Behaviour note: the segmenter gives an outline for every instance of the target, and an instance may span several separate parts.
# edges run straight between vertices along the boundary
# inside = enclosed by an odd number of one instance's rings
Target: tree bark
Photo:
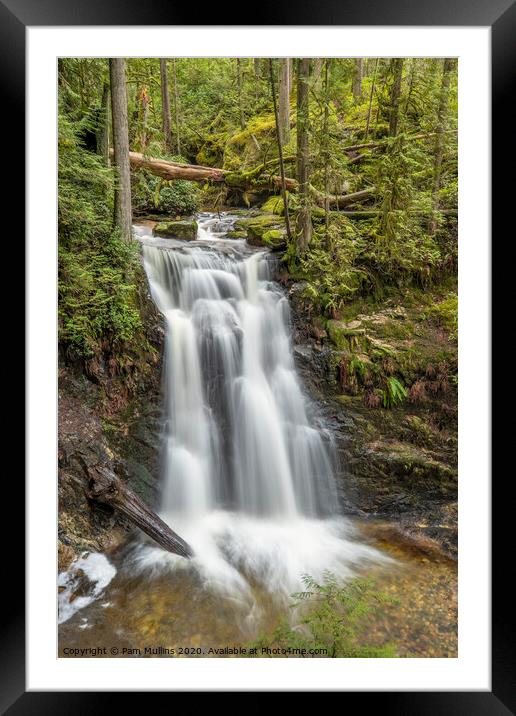
[[[160,518],[134,491],[107,466],[98,465],[93,468],[87,469],[88,483],[87,497],[91,500],[106,505],[123,513],[131,522],[137,526],[165,550],[189,559],[194,555],[191,547]]]
[[[312,226],[310,208],[310,188],[309,181],[310,177],[309,164],[309,96],[310,58],[300,58],[298,62],[297,73],[297,176],[299,184],[299,199],[300,207],[297,215],[296,228],[296,246],[297,254],[301,256],[306,253],[312,237]]]
[[[437,119],[436,138],[434,161],[434,177],[432,193],[433,210],[430,222],[430,232],[433,236],[437,228],[437,216],[435,212],[439,207],[439,193],[441,181],[441,175],[444,150],[444,135],[446,130],[446,126],[449,92],[451,77],[454,62],[452,58],[444,58]]]
[[[364,136],[364,140],[367,140],[369,132],[372,110],[373,99],[375,90],[377,72],[378,68],[379,60],[380,59],[376,58],[374,69],[373,79],[372,81],[369,100],[368,112],[366,124],[366,128]]]
[[[362,97],[362,80],[363,62],[362,58],[356,58],[354,64],[354,69],[352,87],[353,97],[355,102],[361,101]]]
[[[313,61],[312,82],[312,86],[315,92],[319,92],[321,90],[323,74],[324,58],[315,58]]]
[[[160,73],[161,87],[162,109],[162,126],[165,146],[167,151],[171,151],[171,133],[170,110],[170,102],[168,82],[167,63],[165,58],[160,58]]]
[[[103,84],[103,89],[101,103],[101,113],[97,144],[99,155],[100,153],[106,166],[109,166],[109,112],[110,92],[108,79],[105,77]]]
[[[239,115],[240,125],[241,129],[244,129],[246,125],[245,120],[243,107],[242,86],[242,79],[241,62],[240,58],[236,58],[237,68],[237,75],[238,95],[238,99]]]
[[[173,62],[173,79],[174,95],[175,115],[176,133],[176,137],[177,155],[181,157],[181,147],[180,130],[179,107],[178,88],[177,83],[176,64],[176,60],[174,57]]]
[[[323,126],[323,150],[324,170],[325,220],[325,239],[327,251],[331,251],[329,227],[330,210],[329,193],[329,176],[330,162],[329,139],[328,127],[329,121],[329,75],[331,59],[326,57],[324,69],[324,103]]]
[[[127,98],[125,78],[125,60],[121,58],[112,58],[109,60],[110,74],[113,133],[114,161],[117,173],[117,181],[115,189],[115,221],[120,230],[122,240],[129,242],[132,237],[132,216],[128,129],[127,106]]]
[[[399,58],[394,58],[392,61],[393,79],[394,78],[391,94],[391,103],[389,129],[389,136],[394,137],[398,134],[399,116],[399,111],[401,92],[403,65],[403,59]]]
[[[280,121],[276,99],[274,80],[273,60],[269,57],[269,67],[271,90],[275,119],[277,141],[279,158],[281,182],[281,188],[283,200],[287,237],[290,244],[291,238],[291,232],[289,212],[288,201],[286,186],[284,166],[282,146],[282,140],[280,128]],[[287,77],[288,81],[288,59],[286,65]]]
[[[290,137],[290,58],[280,58],[279,91],[279,125],[281,141],[283,146],[289,143]]]

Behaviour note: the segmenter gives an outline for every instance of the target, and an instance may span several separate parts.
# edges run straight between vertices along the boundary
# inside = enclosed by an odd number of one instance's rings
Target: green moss
[[[284,216],[284,202],[282,196],[272,196],[262,205],[261,210],[268,213],[272,213],[280,216]],[[287,194],[287,202],[288,200],[288,192]]]
[[[332,319],[327,321],[327,331],[330,339],[340,351],[348,348],[350,343],[349,337],[362,336],[365,334],[365,330],[359,321],[354,321],[349,324],[342,321]]]
[[[287,244],[286,240],[286,236],[285,232],[279,229],[273,229],[265,232],[262,237],[262,240],[265,245],[270,247],[273,251],[277,251],[284,250]]]
[[[250,225],[263,226],[267,228],[271,228],[274,226],[278,226],[282,223],[278,216],[271,214],[259,214],[252,216],[246,216],[237,220],[234,225],[236,230],[246,230]]]
[[[436,320],[438,324],[446,328],[450,333],[451,337],[456,338],[458,329],[458,297],[456,294],[452,294],[443,302],[434,305],[428,310],[428,315]]]
[[[179,239],[191,241],[197,239],[197,230],[198,226],[196,221],[184,221],[159,222],[154,229],[154,235],[167,238],[171,237]]]

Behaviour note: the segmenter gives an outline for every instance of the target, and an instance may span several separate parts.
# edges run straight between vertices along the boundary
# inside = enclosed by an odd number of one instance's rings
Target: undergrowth
[[[335,658],[392,658],[397,656],[394,644],[374,645],[364,643],[363,631],[365,620],[371,617],[387,604],[393,604],[393,599],[384,594],[373,589],[372,581],[368,579],[356,579],[343,584],[331,571],[324,571],[322,583],[307,575],[302,576],[306,590],[292,595],[294,601],[291,608],[300,610],[302,615],[295,627],[285,618],[270,635],[263,634],[248,647],[254,650],[253,655],[261,657],[273,655],[273,649],[282,649],[289,653]]]

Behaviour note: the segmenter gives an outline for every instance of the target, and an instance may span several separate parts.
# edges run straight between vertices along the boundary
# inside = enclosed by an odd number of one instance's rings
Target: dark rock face
[[[123,516],[88,499],[88,472],[98,467],[108,466],[151,507],[156,507],[159,495],[159,471],[161,436],[163,425],[161,410],[161,360],[164,329],[161,317],[150,297],[143,272],[140,278],[140,308],[148,348],[125,359],[123,366],[115,365],[115,359],[98,356],[82,365],[69,365],[62,361],[59,367],[59,406],[58,485],[59,513],[58,525],[59,569],[64,569],[82,551],[111,551],[127,541],[133,529]]]
[[[343,510],[348,513],[391,521],[406,536],[435,542],[439,549],[452,556],[457,556],[457,466],[456,443],[456,392],[438,393],[434,398],[418,404],[407,400],[389,410],[380,407],[368,407],[362,394],[346,389],[339,379],[339,362],[343,351],[327,336],[326,327],[311,315],[310,301],[304,297],[304,283],[292,283],[287,288],[291,309],[292,332],[296,365],[310,396],[316,404],[319,419],[333,434],[338,455],[337,480]],[[411,336],[411,351],[426,350],[426,345],[418,346],[418,336]],[[356,324],[347,322],[347,328],[354,334]],[[405,322],[405,318],[400,311],[399,320]]]

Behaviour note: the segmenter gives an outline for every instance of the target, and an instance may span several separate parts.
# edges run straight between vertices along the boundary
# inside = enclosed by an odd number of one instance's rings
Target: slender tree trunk
[[[364,137],[365,141],[368,137],[370,126],[372,110],[373,99],[375,90],[377,73],[378,68],[379,60],[380,59],[376,58],[374,69],[373,77],[370,94],[368,112]]]
[[[408,88],[406,95],[406,99],[404,107],[404,116],[406,116],[409,110],[415,83],[416,70],[416,66],[417,58],[409,58],[408,62],[410,67],[409,79]]]
[[[323,147],[324,169],[325,221],[325,238],[327,250],[331,251],[329,228],[330,207],[329,194],[329,174],[330,162],[329,139],[328,125],[329,121],[329,78],[331,58],[325,59],[324,76],[324,95],[325,101],[324,105],[323,126]]]
[[[363,62],[362,58],[356,58],[354,64],[354,69],[352,87],[353,97],[355,102],[361,101],[362,97],[362,82]]]
[[[384,74],[380,89],[380,90],[377,94],[377,105],[375,119],[375,123],[373,132],[373,136],[377,137],[379,118],[384,105],[385,91],[389,74],[388,67],[384,67]],[[381,65],[379,65],[379,66],[381,70]]]
[[[313,61],[312,86],[315,92],[320,92],[322,84],[324,62],[324,58],[315,58]]]
[[[167,151],[171,151],[171,133],[170,110],[170,102],[168,82],[167,63],[166,58],[160,58],[160,73],[161,87],[162,109],[162,126],[165,146]]]
[[[140,147],[141,152],[145,153],[147,142],[147,126],[148,118],[149,96],[147,86],[142,86],[137,97],[137,101],[139,106],[137,139]]]
[[[109,82],[107,78],[105,78],[103,84],[103,89],[101,103],[101,111],[100,124],[97,143],[98,153],[102,155],[105,165],[108,166],[110,162],[109,157],[109,107],[110,97]]]
[[[437,216],[436,212],[439,207],[439,194],[441,179],[442,164],[444,152],[444,137],[446,129],[448,107],[449,91],[451,79],[451,75],[454,64],[453,58],[445,58],[443,64],[442,77],[437,118],[435,153],[434,158],[434,174],[432,194],[433,206],[433,210],[430,223],[430,232],[433,236],[437,228]]]
[[[307,250],[312,238],[312,227],[310,207],[309,174],[309,98],[310,58],[299,58],[297,68],[297,171],[299,186],[299,200],[300,206],[297,217],[296,228],[296,247],[298,255],[303,255]]]
[[[391,103],[389,129],[389,136],[394,137],[398,134],[399,116],[399,111],[401,92],[403,65],[403,59],[399,58],[394,58],[392,61],[392,68],[394,81],[391,92]]]
[[[131,183],[130,176],[127,104],[127,98],[125,76],[125,61],[122,57],[109,59],[111,94],[113,133],[114,161],[117,173],[117,181],[115,189],[115,221],[120,230],[122,239],[129,242],[132,237]]]
[[[241,129],[244,129],[246,125],[245,120],[243,108],[242,85],[242,79],[241,62],[240,58],[236,58],[237,70],[238,99],[239,115],[240,125]]]
[[[254,68],[254,74],[256,79],[260,79],[261,77],[261,58],[254,58],[253,62]]]
[[[176,69],[176,60],[174,57],[173,62],[173,79],[174,95],[175,115],[176,135],[177,155],[181,157],[181,134],[180,129],[179,108],[178,87]]]
[[[286,230],[289,244],[291,240],[291,232],[289,212],[288,199],[286,188],[284,165],[283,156],[281,131],[280,130],[280,121],[276,99],[274,79],[273,61],[269,57],[269,69],[271,89],[275,119],[277,141],[279,158],[281,182],[281,186],[284,208]],[[287,66],[287,73],[288,71],[288,64]]]
[[[290,137],[290,58],[283,58],[279,60],[280,64],[279,85],[279,124],[281,140],[283,146],[289,143]]]

